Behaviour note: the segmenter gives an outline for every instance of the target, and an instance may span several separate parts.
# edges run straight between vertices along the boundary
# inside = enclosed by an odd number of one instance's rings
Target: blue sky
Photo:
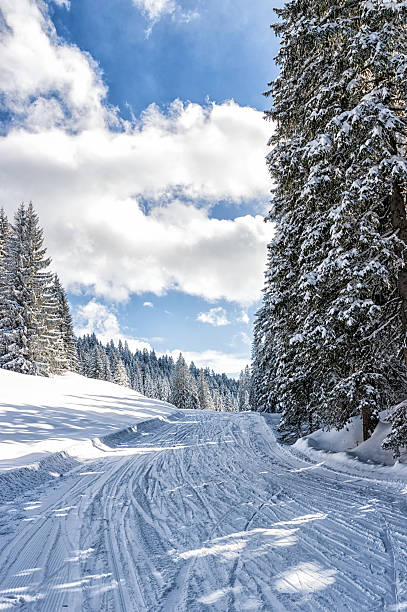
[[[187,358],[235,375],[250,357],[251,323],[259,301],[267,245],[273,229],[263,223],[270,186],[264,163],[266,143],[273,127],[263,121],[262,112],[269,102],[261,95],[277,72],[273,61],[279,45],[268,25],[275,19],[272,8],[283,3],[260,0],[254,5],[246,0],[73,0],[0,0],[2,36],[0,55],[1,108],[3,123],[0,144],[0,197],[11,217],[19,200],[33,200],[45,228],[49,251],[69,293],[78,332],[94,331],[102,338],[128,339],[132,348],[147,346],[162,352],[183,350]]]

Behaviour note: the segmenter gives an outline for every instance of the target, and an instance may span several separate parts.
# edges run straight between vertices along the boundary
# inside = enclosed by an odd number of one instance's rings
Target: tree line
[[[277,61],[281,72],[266,94],[273,97],[273,107],[265,115],[274,125],[267,162],[273,182],[272,207],[267,219],[275,223],[276,233],[269,247],[263,301],[255,321],[253,355],[253,385],[258,409],[282,412],[281,431],[294,438],[319,428],[342,428],[354,415],[362,416],[364,439],[371,435],[381,410],[391,409],[389,415],[393,428],[384,445],[398,455],[407,442],[407,364],[407,159],[407,6],[404,1],[338,2],[291,0],[277,11],[279,21],[273,28],[282,41]]]
[[[251,377],[248,369],[241,373],[239,381],[222,374],[218,374],[208,368],[198,368],[193,362],[188,366],[181,352],[176,361],[169,355],[157,356],[155,351],[141,350],[131,351],[127,342],[119,341],[117,347],[112,340],[105,345],[93,334],[77,339],[79,371],[85,376],[113,382],[129,387],[145,396],[170,402],[181,409],[196,409],[222,411],[250,410],[249,398]]]

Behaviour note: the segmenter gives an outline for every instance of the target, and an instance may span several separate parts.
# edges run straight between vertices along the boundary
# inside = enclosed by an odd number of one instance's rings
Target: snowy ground
[[[331,611],[403,610],[407,608],[407,488],[403,484],[350,476],[303,459],[295,449],[279,446],[261,415],[190,412],[172,412],[162,420],[156,419],[136,430],[131,428],[96,442],[93,458],[85,460],[76,454],[77,464],[61,478],[53,477],[0,507],[0,610],[77,611],[193,612],[198,610]]]
[[[372,436],[368,440],[363,441],[361,417],[354,417],[344,428],[338,431],[333,429],[329,431],[318,430],[298,440],[293,446],[293,450],[313,461],[349,474],[369,476],[381,480],[397,480],[407,484],[407,449],[401,449],[400,457],[396,460],[391,450],[382,450],[382,444],[391,429],[391,424],[384,420],[380,420]],[[266,415],[266,419],[274,416],[278,418],[278,415]],[[387,413],[383,412],[381,418],[385,419]]]

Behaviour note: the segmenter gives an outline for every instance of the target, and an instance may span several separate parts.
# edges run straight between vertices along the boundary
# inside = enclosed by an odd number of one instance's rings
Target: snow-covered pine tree
[[[393,454],[396,458],[400,457],[401,451],[407,447],[407,399],[392,408],[389,415],[389,419],[392,425],[391,431],[390,432],[385,439],[382,445],[385,450],[392,450]]]
[[[7,216],[3,207],[1,207],[0,210],[0,263],[3,256],[4,256],[7,237],[10,231],[10,225]]]
[[[230,412],[235,411],[235,407],[233,399],[231,392],[227,389],[225,396],[224,405],[224,409],[226,412]]]
[[[132,366],[132,378],[131,382],[132,388],[136,391],[140,393],[143,393],[143,377],[141,369],[139,364],[137,360],[134,360],[134,362]]]
[[[305,427],[311,429],[319,425],[341,427],[354,415],[362,414],[365,438],[371,431],[378,411],[395,401],[406,381],[406,366],[404,358],[407,312],[407,238],[406,205],[407,164],[405,157],[407,126],[407,3],[403,0],[354,2],[290,0],[278,13],[281,21],[273,28],[283,38],[278,60],[282,71],[271,90],[274,106],[267,116],[276,123],[267,164],[275,184],[269,218],[276,224],[276,235],[269,248],[265,298],[271,313],[263,350],[274,357],[267,361],[269,391],[283,413],[282,428],[299,432]]]
[[[252,352],[252,357],[250,399],[250,404],[253,410],[264,412],[275,412],[275,404],[272,393],[272,385],[270,378],[272,372],[273,354],[273,331],[270,325],[270,311],[266,305],[267,293],[265,293],[264,302],[262,306],[257,313],[254,325]]]
[[[188,409],[199,409],[199,404],[198,389],[196,381],[194,377],[189,370],[189,396]]]
[[[61,369],[64,370],[77,371],[78,367],[78,363],[76,343],[73,328],[72,318],[69,305],[65,291],[56,273],[53,278],[52,290],[56,304],[56,328],[62,343],[62,353],[60,357]]]
[[[107,381],[112,382],[112,377],[109,360],[105,351],[101,345],[98,343],[93,346],[92,357],[90,368],[89,377],[93,378]]]
[[[180,409],[189,409],[191,406],[191,376],[188,367],[181,352],[176,363],[171,386],[171,395],[170,402]]]
[[[201,370],[199,375],[198,386],[198,391],[199,409],[204,410],[213,410],[214,408],[212,399],[206,379],[204,372]]]
[[[112,353],[110,356],[110,365],[112,376],[112,381],[117,384],[126,387],[130,387],[130,384],[126,368],[123,361],[121,357],[118,349],[114,348]]]
[[[238,411],[247,411],[251,410],[250,400],[251,378],[251,374],[249,366],[246,366],[244,370],[240,374],[239,380],[238,399]]]
[[[213,409],[218,412],[224,411],[225,407],[224,408],[224,403],[218,389],[214,389],[213,396]]]
[[[143,389],[143,394],[147,397],[154,398],[156,395],[156,387],[155,380],[154,380],[149,367],[147,367],[144,372]]]
[[[11,230],[6,240],[3,262],[3,299],[3,312],[1,320],[2,351],[0,357],[0,367],[30,374],[47,374],[53,371],[54,361],[51,329],[53,322],[55,304],[50,293],[51,276],[47,269],[51,261],[46,256],[46,250],[43,245],[43,232],[39,225],[39,221],[31,203],[27,208],[22,203],[17,210]]]
[[[6,326],[6,282],[4,263],[3,259],[6,252],[6,245],[10,231],[10,225],[3,207],[0,210],[0,356],[5,352],[5,339],[2,331]]]

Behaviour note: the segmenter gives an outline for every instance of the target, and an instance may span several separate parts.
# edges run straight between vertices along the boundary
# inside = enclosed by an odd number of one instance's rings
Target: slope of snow
[[[169,404],[148,398],[127,388],[103,381],[91,379],[72,373],[62,376],[47,378],[24,375],[0,369],[0,472],[18,466],[27,465],[42,458],[47,454],[67,449],[78,441],[93,439],[151,418],[167,417],[177,410]]]
[[[300,612],[399,610],[407,608],[407,558],[406,487],[358,476],[354,478],[305,460],[289,447],[281,447],[259,413],[218,413],[184,411],[178,419],[173,414],[143,437],[130,429],[115,434],[105,445],[105,455],[84,462],[61,478],[47,483],[0,508],[0,610],[22,609],[37,612],[53,612],[64,609],[93,612],[196,612],[213,611]]]
[[[339,430],[324,431],[320,429],[300,439],[293,445],[293,449],[302,453],[314,461],[323,461],[325,465],[328,465],[355,473],[368,473],[379,478],[398,479],[407,482],[407,452],[403,452],[399,460],[395,460],[391,451],[382,449],[381,446],[391,427],[387,422],[380,420],[372,436],[368,440],[363,441],[361,417],[354,417],[347,426]]]
[[[130,428],[133,432],[148,429],[176,415],[176,409],[167,403],[147,398],[129,389],[111,383],[87,378],[71,373],[61,376],[48,378],[28,376],[0,369],[0,500],[4,501],[13,498],[26,488],[32,488],[52,478],[56,478],[78,466],[82,460],[99,456],[108,450],[110,441],[116,432]]]

